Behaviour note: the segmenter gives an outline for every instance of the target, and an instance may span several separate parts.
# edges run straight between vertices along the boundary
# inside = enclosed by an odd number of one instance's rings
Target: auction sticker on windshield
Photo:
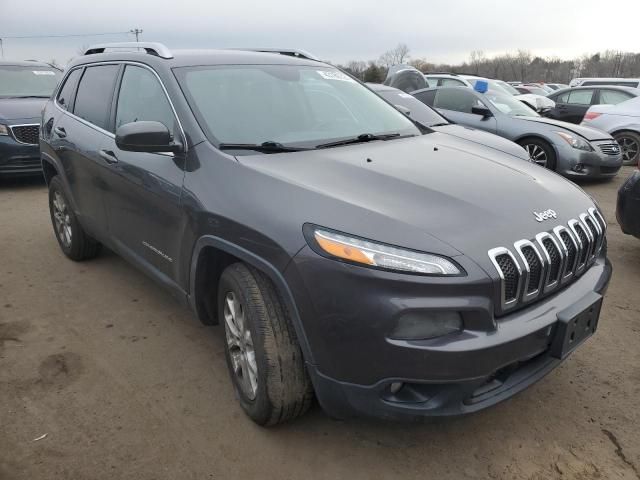
[[[52,71],[31,71],[36,75],[54,75],[56,74]]]
[[[316,72],[323,78],[329,80],[334,80],[345,81],[355,83],[355,81],[347,75],[339,71],[332,71],[322,70]]]

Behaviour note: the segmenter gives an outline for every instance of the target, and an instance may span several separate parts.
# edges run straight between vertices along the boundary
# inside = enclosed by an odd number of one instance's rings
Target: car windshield
[[[0,97],[49,97],[57,85],[60,78],[60,72],[53,68],[39,66],[35,63],[34,66],[14,66],[4,65],[0,66]]]
[[[394,134],[394,138],[421,134],[420,130],[405,116],[368,89],[337,69],[324,66],[270,65],[224,65],[175,68],[175,72],[190,105],[203,129],[213,143],[259,145],[267,142],[289,147],[313,147],[334,141],[362,136],[367,139],[377,136]]]
[[[520,95],[520,92],[512,86],[507,83],[503,81],[496,81],[494,82],[508,93],[512,95]]]
[[[448,124],[447,120],[431,108],[411,95],[397,90],[385,90],[376,92],[393,105],[407,108],[409,117],[423,125],[429,127],[437,125]]]
[[[540,115],[512,96],[511,95],[490,91],[484,94],[484,98],[492,104],[492,105],[503,113],[512,116],[529,116],[536,117]]]
[[[549,92],[541,88],[533,86],[526,86],[525,88],[531,93],[543,96],[547,96]]]

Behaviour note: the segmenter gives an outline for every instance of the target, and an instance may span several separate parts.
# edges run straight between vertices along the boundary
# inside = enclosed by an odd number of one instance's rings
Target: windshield
[[[501,87],[508,93],[512,95],[520,95],[520,92],[512,86],[507,83],[503,81],[495,81],[495,83]]]
[[[417,135],[421,133],[409,119],[362,85],[337,69],[324,66],[266,65],[224,65],[176,68],[175,72],[190,105],[203,129],[212,142],[228,144],[260,144],[273,141],[285,146],[312,147],[336,140],[370,134],[378,136],[388,134]]]
[[[529,116],[538,117],[539,115],[520,101],[510,95],[506,94],[489,91],[483,97],[492,104],[492,105],[503,113],[512,116]]]
[[[447,124],[447,120],[434,110],[411,95],[400,91],[387,90],[376,92],[393,105],[398,105],[407,109],[409,117],[423,125],[429,127],[436,125]]]
[[[541,88],[532,86],[526,86],[525,88],[531,93],[543,96],[547,96],[549,92]]]
[[[43,67],[36,65],[28,67],[22,66],[12,66],[2,65],[0,68],[0,97],[27,97],[31,96],[42,97],[49,97],[55,88],[60,78],[60,71],[49,67]]]

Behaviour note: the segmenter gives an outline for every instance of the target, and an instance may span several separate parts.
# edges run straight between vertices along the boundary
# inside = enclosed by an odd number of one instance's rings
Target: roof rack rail
[[[306,51],[297,49],[290,49],[268,48],[234,48],[231,50],[238,50],[258,52],[267,53],[273,53],[290,56],[298,58],[310,60],[315,61],[321,61],[318,57]]]
[[[93,45],[84,51],[84,55],[87,55],[103,53],[108,49],[124,49],[143,50],[148,54],[160,57],[161,58],[169,59],[173,58],[173,55],[169,49],[163,44],[156,42],[120,42],[118,43],[109,43]]]

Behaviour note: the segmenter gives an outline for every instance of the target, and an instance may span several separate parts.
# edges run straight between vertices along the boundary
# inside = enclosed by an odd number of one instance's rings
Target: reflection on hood
[[[383,84],[388,86],[393,87],[408,93],[421,89],[430,87],[429,86],[422,73],[415,68],[409,65],[395,65],[390,68]]]

